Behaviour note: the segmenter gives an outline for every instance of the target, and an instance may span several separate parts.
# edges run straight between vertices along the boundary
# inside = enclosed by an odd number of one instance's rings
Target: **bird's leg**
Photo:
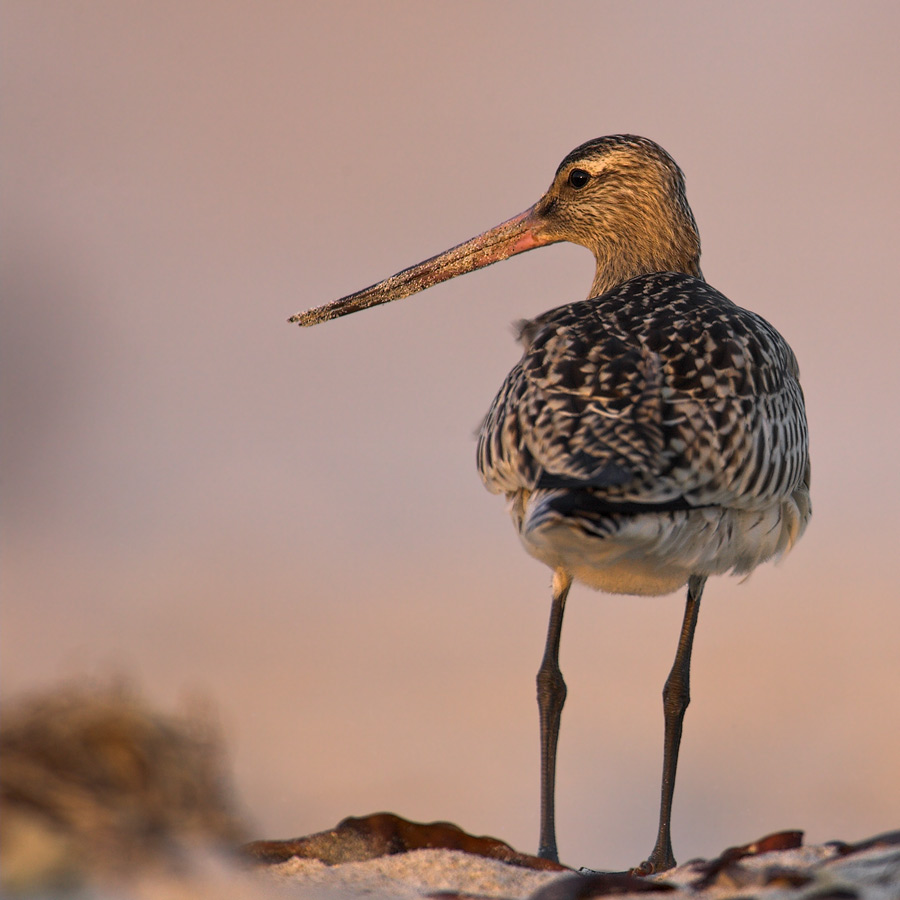
[[[677,764],[684,715],[690,701],[689,681],[692,644],[698,616],[701,596],[706,580],[706,576],[692,576],[689,580],[685,613],[674,663],[663,690],[664,715],[665,719],[664,752],[659,828],[655,846],[649,858],[634,870],[637,874],[645,875],[670,869],[676,865],[670,838],[670,825]]]
[[[541,763],[541,800],[539,856],[558,862],[558,856],[555,832],[555,779],[556,753],[561,715],[567,691],[559,666],[559,649],[562,621],[567,595],[572,582],[570,575],[561,569],[556,569],[553,579],[553,598],[544,655],[537,676],[537,695],[540,719]]]

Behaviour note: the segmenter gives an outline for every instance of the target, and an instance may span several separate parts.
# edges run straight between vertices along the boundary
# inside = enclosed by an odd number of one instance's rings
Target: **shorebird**
[[[808,435],[797,361],[789,345],[764,318],[737,306],[705,282],[699,266],[700,240],[680,169],[666,150],[647,138],[615,134],[586,142],[564,157],[546,194],[526,211],[468,241],[357,293],[289,319],[306,327],[417,292],[448,279],[549,243],[568,241],[587,247],[596,257],[596,272],[587,300],[563,305],[518,326],[525,354],[503,383],[480,428],[477,463],[487,489],[507,496],[513,520],[525,549],[552,569],[552,605],[544,656],[537,677],[541,754],[540,856],[558,860],[554,803],[556,747],[566,690],[558,659],[563,612],[572,580],[609,593],[662,596],[687,585],[687,604],[674,663],[664,687],[664,759],[657,841],[648,859],[632,870],[645,875],[675,866],[669,828],[683,718],[689,702],[690,656],[703,588],[709,575],[750,573],[757,565],[786,553],[801,536],[810,516]]]

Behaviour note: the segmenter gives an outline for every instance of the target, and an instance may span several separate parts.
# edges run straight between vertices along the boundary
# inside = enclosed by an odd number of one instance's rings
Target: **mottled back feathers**
[[[808,477],[806,423],[796,361],[787,343],[764,319],[737,306],[697,277],[675,273],[657,273],[636,277],[602,296],[555,309],[521,326],[524,357],[508,376],[481,426],[478,449],[479,472],[490,491],[507,494],[556,487],[584,491],[609,506],[690,508],[710,505],[750,509],[791,493]]]

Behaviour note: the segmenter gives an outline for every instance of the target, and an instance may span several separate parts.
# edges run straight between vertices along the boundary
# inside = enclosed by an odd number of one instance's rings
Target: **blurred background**
[[[781,2],[340,3],[64,2],[4,1],[0,15],[2,82],[2,691],[5,698],[71,678],[128,676],[162,706],[199,693],[217,704],[242,800],[261,839],[325,830],[346,815],[388,810],[418,820],[446,819],[534,852],[538,825],[538,741],[534,685],[549,609],[549,572],[521,550],[501,499],[485,492],[475,470],[475,428],[518,353],[509,323],[586,295],[594,263],[585,249],[560,244],[438,287],[424,295],[305,332],[285,323],[290,314],[361,288],[517,213],[538,199],[567,151],[596,135],[626,131],[657,139],[682,166],[703,240],[705,277],[737,303],[767,316],[793,345],[801,365],[812,434],[814,518],[805,538],[782,564],[709,584],[699,625],[674,816],[674,850],[682,861],[783,828],[805,828],[808,841],[862,838],[900,825],[900,606],[894,565],[900,520],[896,273],[900,66],[895,39],[900,17],[893,3]],[[655,837],[662,740],[661,688],[674,654],[684,598],[613,598],[575,587],[566,616],[561,661],[570,688],[559,751],[558,832],[564,862],[622,869],[645,858]]]

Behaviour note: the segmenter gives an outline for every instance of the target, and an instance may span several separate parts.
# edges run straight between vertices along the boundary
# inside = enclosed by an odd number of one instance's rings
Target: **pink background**
[[[388,307],[305,332],[285,324],[288,315],[363,287],[525,209],[546,188],[562,155],[588,138],[624,130],[659,140],[683,167],[704,243],[703,271],[714,286],[770,319],[791,342],[801,363],[812,434],[814,518],[806,537],[783,565],[709,583],[701,615],[675,811],[675,855],[685,860],[786,827],[806,828],[809,840],[861,838],[900,825],[900,608],[894,563],[900,553],[897,272],[899,16],[893,3],[763,2],[368,3],[50,2],[7,0],[2,9],[2,692],[7,697],[72,676],[126,674],[165,709],[199,691],[218,705],[241,795],[259,837],[289,837],[329,827],[344,816],[387,809],[418,820],[446,819],[533,851],[537,838],[537,718],[533,687],[549,608],[549,572],[521,551],[501,500],[484,492],[474,468],[474,431],[517,352],[508,323],[586,295],[593,264],[585,250],[566,245],[532,253]],[[564,861],[622,868],[645,857],[654,837],[662,736],[661,688],[674,651],[683,599],[607,597],[576,587],[568,610],[561,659],[570,690],[560,749],[559,836]]]

